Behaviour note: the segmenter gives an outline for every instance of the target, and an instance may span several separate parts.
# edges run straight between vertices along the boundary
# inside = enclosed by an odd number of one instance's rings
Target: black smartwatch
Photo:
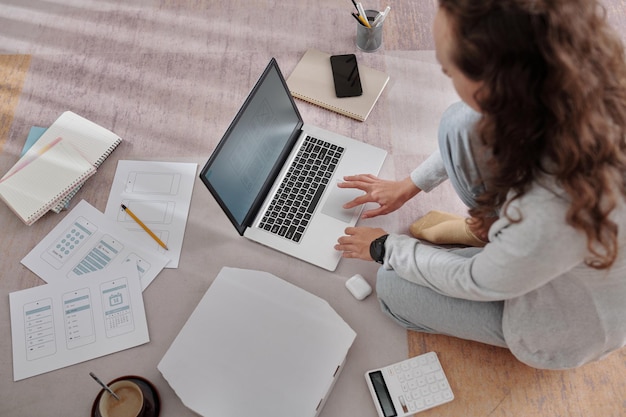
[[[370,245],[370,255],[374,261],[380,264],[384,264],[385,248],[385,243],[388,237],[388,233],[372,241]]]

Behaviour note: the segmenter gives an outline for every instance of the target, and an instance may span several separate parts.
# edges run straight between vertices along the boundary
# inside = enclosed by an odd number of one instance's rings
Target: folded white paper
[[[186,406],[203,416],[234,416],[313,417],[319,413],[342,367],[356,334],[330,306],[326,301],[268,273],[241,269],[223,268],[157,367]]]

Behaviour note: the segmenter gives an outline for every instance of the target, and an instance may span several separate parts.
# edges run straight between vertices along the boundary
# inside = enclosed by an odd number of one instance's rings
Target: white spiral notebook
[[[89,177],[95,173],[97,167],[105,160],[122,140],[116,134],[72,112],[67,111],[62,114],[24,155],[0,180],[0,198],[28,225],[33,223],[48,211],[64,203]]]

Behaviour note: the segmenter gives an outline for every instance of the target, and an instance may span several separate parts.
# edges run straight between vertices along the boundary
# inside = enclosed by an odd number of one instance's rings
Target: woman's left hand
[[[365,260],[372,261],[369,250],[371,242],[379,237],[387,234],[382,228],[358,227],[349,227],[345,229],[346,235],[339,238],[338,241],[334,248],[339,251],[343,252],[342,256],[345,258],[355,258]]]

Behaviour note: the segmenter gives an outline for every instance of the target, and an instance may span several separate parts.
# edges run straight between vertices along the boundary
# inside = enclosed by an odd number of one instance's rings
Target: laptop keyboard
[[[313,137],[307,136],[261,221],[260,227],[267,231],[295,242],[299,242],[307,228],[313,214],[334,172],[343,153],[344,148],[338,146]]]

